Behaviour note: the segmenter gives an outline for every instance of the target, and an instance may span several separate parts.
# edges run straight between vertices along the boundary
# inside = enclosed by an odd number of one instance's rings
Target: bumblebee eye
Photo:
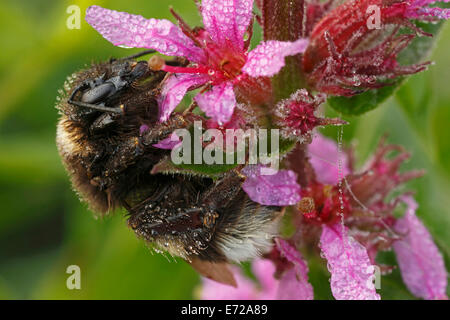
[[[107,82],[106,82],[102,84],[89,90],[84,93],[83,94],[81,98],[81,102],[92,104],[94,104],[98,102],[103,100],[106,97],[115,91],[115,87],[113,83]]]

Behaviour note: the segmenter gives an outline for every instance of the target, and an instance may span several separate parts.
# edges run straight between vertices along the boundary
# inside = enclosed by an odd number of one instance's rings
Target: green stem
[[[293,41],[297,40],[303,36],[304,32],[303,27],[304,13],[305,7],[304,0],[263,0],[261,9],[262,13],[263,22],[264,40]],[[278,101],[289,97],[294,92],[301,88],[307,87],[304,75],[301,68],[301,55],[286,57],[286,65],[272,80],[273,89],[275,100]]]

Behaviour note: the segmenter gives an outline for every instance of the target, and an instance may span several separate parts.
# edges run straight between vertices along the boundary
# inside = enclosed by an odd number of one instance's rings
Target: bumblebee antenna
[[[129,60],[139,58],[146,55],[151,54],[156,52],[155,50],[151,49],[147,50],[146,50],[139,53],[135,54],[132,55],[127,57],[121,58],[118,60]]]
[[[123,113],[123,108],[111,108],[99,105],[92,104],[73,100],[75,96],[80,90],[86,86],[86,85],[87,84],[83,83],[76,87],[76,88],[72,93],[67,101],[69,104],[74,105],[79,107],[88,108],[95,110],[112,113],[117,113],[119,114]]]
[[[112,113],[122,114],[123,113],[123,109],[119,107],[120,108],[112,108],[99,105],[90,104],[81,102],[75,101],[69,99],[68,102],[69,103],[76,106],[80,107],[89,108],[95,110]]]

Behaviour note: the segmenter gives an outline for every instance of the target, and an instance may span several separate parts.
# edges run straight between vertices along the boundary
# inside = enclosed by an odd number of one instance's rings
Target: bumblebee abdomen
[[[137,236],[156,246],[160,250],[166,251],[175,256],[179,256],[188,260],[192,257],[197,257],[204,261],[221,262],[239,262],[249,260],[268,251],[272,245],[272,240],[278,230],[278,222],[281,215],[281,208],[275,207],[262,206],[250,200],[243,190],[235,197],[229,201],[225,207],[212,209],[201,202],[195,201],[194,192],[190,201],[182,201],[179,193],[173,191],[173,187],[165,189],[161,186],[163,190],[160,200],[152,197],[132,210],[128,222],[129,226],[134,230]],[[197,192],[202,193],[206,192],[205,187],[202,191],[197,188]],[[186,182],[184,186],[190,183]]]
[[[80,128],[76,128],[72,121],[63,116],[60,120],[57,126],[57,134],[56,138],[58,150],[67,172],[69,173],[74,190],[77,192],[81,199],[88,203],[91,210],[100,213],[104,213],[110,210],[112,202],[108,199],[108,195],[97,186],[92,179],[94,178],[89,172],[86,164],[87,160],[95,157],[99,150],[91,148]]]
[[[223,215],[223,220],[218,222],[213,246],[224,255],[228,261],[238,262],[247,261],[260,256],[270,250],[273,244],[273,238],[277,235],[279,222],[282,213],[280,207],[267,206],[263,206],[250,200],[243,190],[241,191],[232,206],[225,209]]]

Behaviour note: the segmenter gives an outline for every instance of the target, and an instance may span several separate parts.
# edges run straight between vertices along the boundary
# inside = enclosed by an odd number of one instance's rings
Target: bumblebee
[[[126,209],[128,216],[128,225],[136,234],[155,248],[183,258],[205,275],[205,265],[216,265],[249,260],[269,250],[277,230],[282,208],[260,205],[250,200],[241,186],[245,178],[236,170],[224,174],[217,179],[178,172],[152,173],[152,169],[159,163],[170,156],[170,151],[157,148],[153,145],[166,138],[176,129],[192,127],[193,121],[202,117],[189,112],[183,114],[175,113],[164,123],[158,122],[158,107],[157,98],[166,75],[163,71],[151,71],[147,61],[137,59],[152,52],[147,51],[135,56],[98,63],[69,77],[60,94],[57,107],[61,115],[57,127],[57,146],[64,165],[71,178],[73,188],[96,214],[106,214],[117,209]],[[168,61],[167,64],[182,65],[184,61]]]

